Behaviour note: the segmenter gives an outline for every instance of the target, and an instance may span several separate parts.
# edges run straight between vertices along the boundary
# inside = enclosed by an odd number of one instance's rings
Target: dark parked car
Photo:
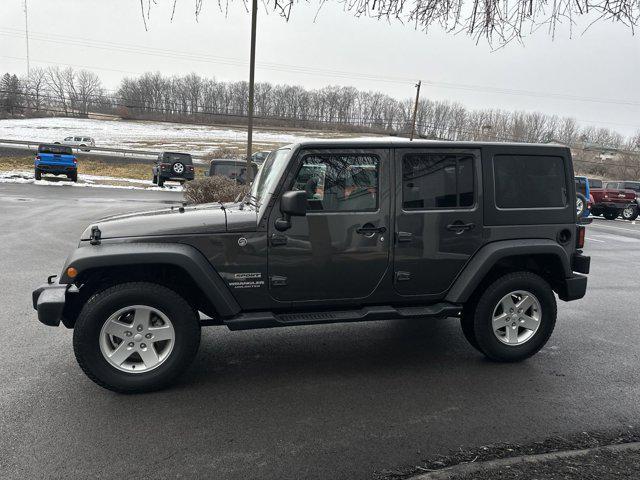
[[[77,158],[73,153],[71,147],[55,144],[43,144],[38,146],[38,152],[34,161],[34,178],[40,181],[42,174],[64,175],[75,183],[78,179]]]
[[[75,354],[82,369],[96,384],[120,392],[139,392],[161,388],[173,382],[191,362],[198,349],[202,325],[224,325],[234,330],[359,321],[403,319],[424,323],[434,318],[459,317],[467,341],[492,361],[517,362],[537,353],[548,341],[556,321],[556,296],[567,302],[585,296],[590,259],[582,254],[585,227],[577,224],[573,167],[569,148],[548,145],[346,140],[306,142],[281,148],[269,156],[244,199],[238,203],[201,205],[117,216],[92,223],[81,236],[79,245],[69,256],[58,279],[54,277],[33,292],[33,303],[42,324],[72,328]]]
[[[153,183],[163,187],[165,181],[170,180],[179,182],[182,184],[187,181],[195,179],[195,172],[192,157],[190,154],[170,152],[164,152],[159,154],[157,159],[154,163],[152,167]]]
[[[247,178],[246,172],[247,162],[239,159],[217,159],[211,161],[209,169],[207,173],[208,176],[222,176],[230,178],[241,184],[245,184],[251,180]],[[258,167],[256,163],[252,163],[253,173],[253,178],[257,177]]]
[[[268,156],[271,152],[269,151],[262,151],[254,153],[253,153],[251,157],[251,160],[257,164],[260,165],[266,160]]]

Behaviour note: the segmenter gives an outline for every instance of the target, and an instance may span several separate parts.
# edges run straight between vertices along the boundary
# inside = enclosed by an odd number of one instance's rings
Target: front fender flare
[[[128,243],[91,245],[87,242],[82,242],[88,245],[77,248],[67,260],[59,282],[66,285],[74,282],[66,273],[68,266],[74,266],[80,274],[93,269],[139,265],[172,265],[182,268],[200,288],[222,318],[237,315],[240,311],[240,306],[230,292],[227,286],[204,255],[194,247],[185,244],[171,243]]]
[[[554,241],[547,239],[531,239],[529,240],[506,240],[493,242],[486,245],[477,252],[467,264],[454,283],[446,297],[447,301],[454,303],[463,303],[467,301],[489,272],[498,261],[507,257],[542,254],[551,255],[558,258],[561,263],[566,278],[572,277],[570,258],[564,248]]]

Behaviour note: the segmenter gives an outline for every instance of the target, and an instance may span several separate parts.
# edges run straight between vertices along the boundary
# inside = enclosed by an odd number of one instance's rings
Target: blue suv
[[[72,151],[72,147],[52,144],[43,144],[38,146],[38,152],[35,158],[34,164],[35,174],[35,179],[40,181],[42,174],[47,173],[58,175],[65,175],[74,182],[77,182],[77,160]]]

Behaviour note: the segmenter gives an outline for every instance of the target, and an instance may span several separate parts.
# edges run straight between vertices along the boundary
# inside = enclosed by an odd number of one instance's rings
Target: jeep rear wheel
[[[492,283],[479,297],[473,318],[473,329],[479,349],[489,358],[496,361],[508,362],[521,361],[533,355],[545,345],[554,329],[557,312],[556,300],[550,285],[542,277],[530,272],[522,271],[504,275]]]
[[[134,393],[151,391],[167,387],[189,366],[197,351],[200,340],[200,325],[196,312],[181,296],[166,287],[150,283],[137,282],[117,285],[94,295],[84,306],[76,323],[73,338],[74,350],[78,363],[89,378],[102,387],[122,393]]]

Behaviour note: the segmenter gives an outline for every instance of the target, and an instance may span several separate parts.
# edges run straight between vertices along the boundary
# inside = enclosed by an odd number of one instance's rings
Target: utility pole
[[[416,85],[417,90],[416,92],[416,96],[413,115],[412,125],[410,137],[410,141],[412,141],[414,137],[415,131],[417,113],[420,91],[421,85],[421,81],[417,81],[419,82]]]
[[[29,42],[28,19],[27,0],[24,0],[24,6],[25,22],[26,44],[26,49],[27,71],[27,78],[29,77],[30,73],[30,65]]]
[[[247,164],[246,177],[250,183],[253,179],[253,171],[251,158],[252,152],[253,119],[254,111],[254,91],[255,69],[256,28],[257,7],[257,0],[252,0],[251,33],[250,65],[249,86],[248,111],[247,151]]]

